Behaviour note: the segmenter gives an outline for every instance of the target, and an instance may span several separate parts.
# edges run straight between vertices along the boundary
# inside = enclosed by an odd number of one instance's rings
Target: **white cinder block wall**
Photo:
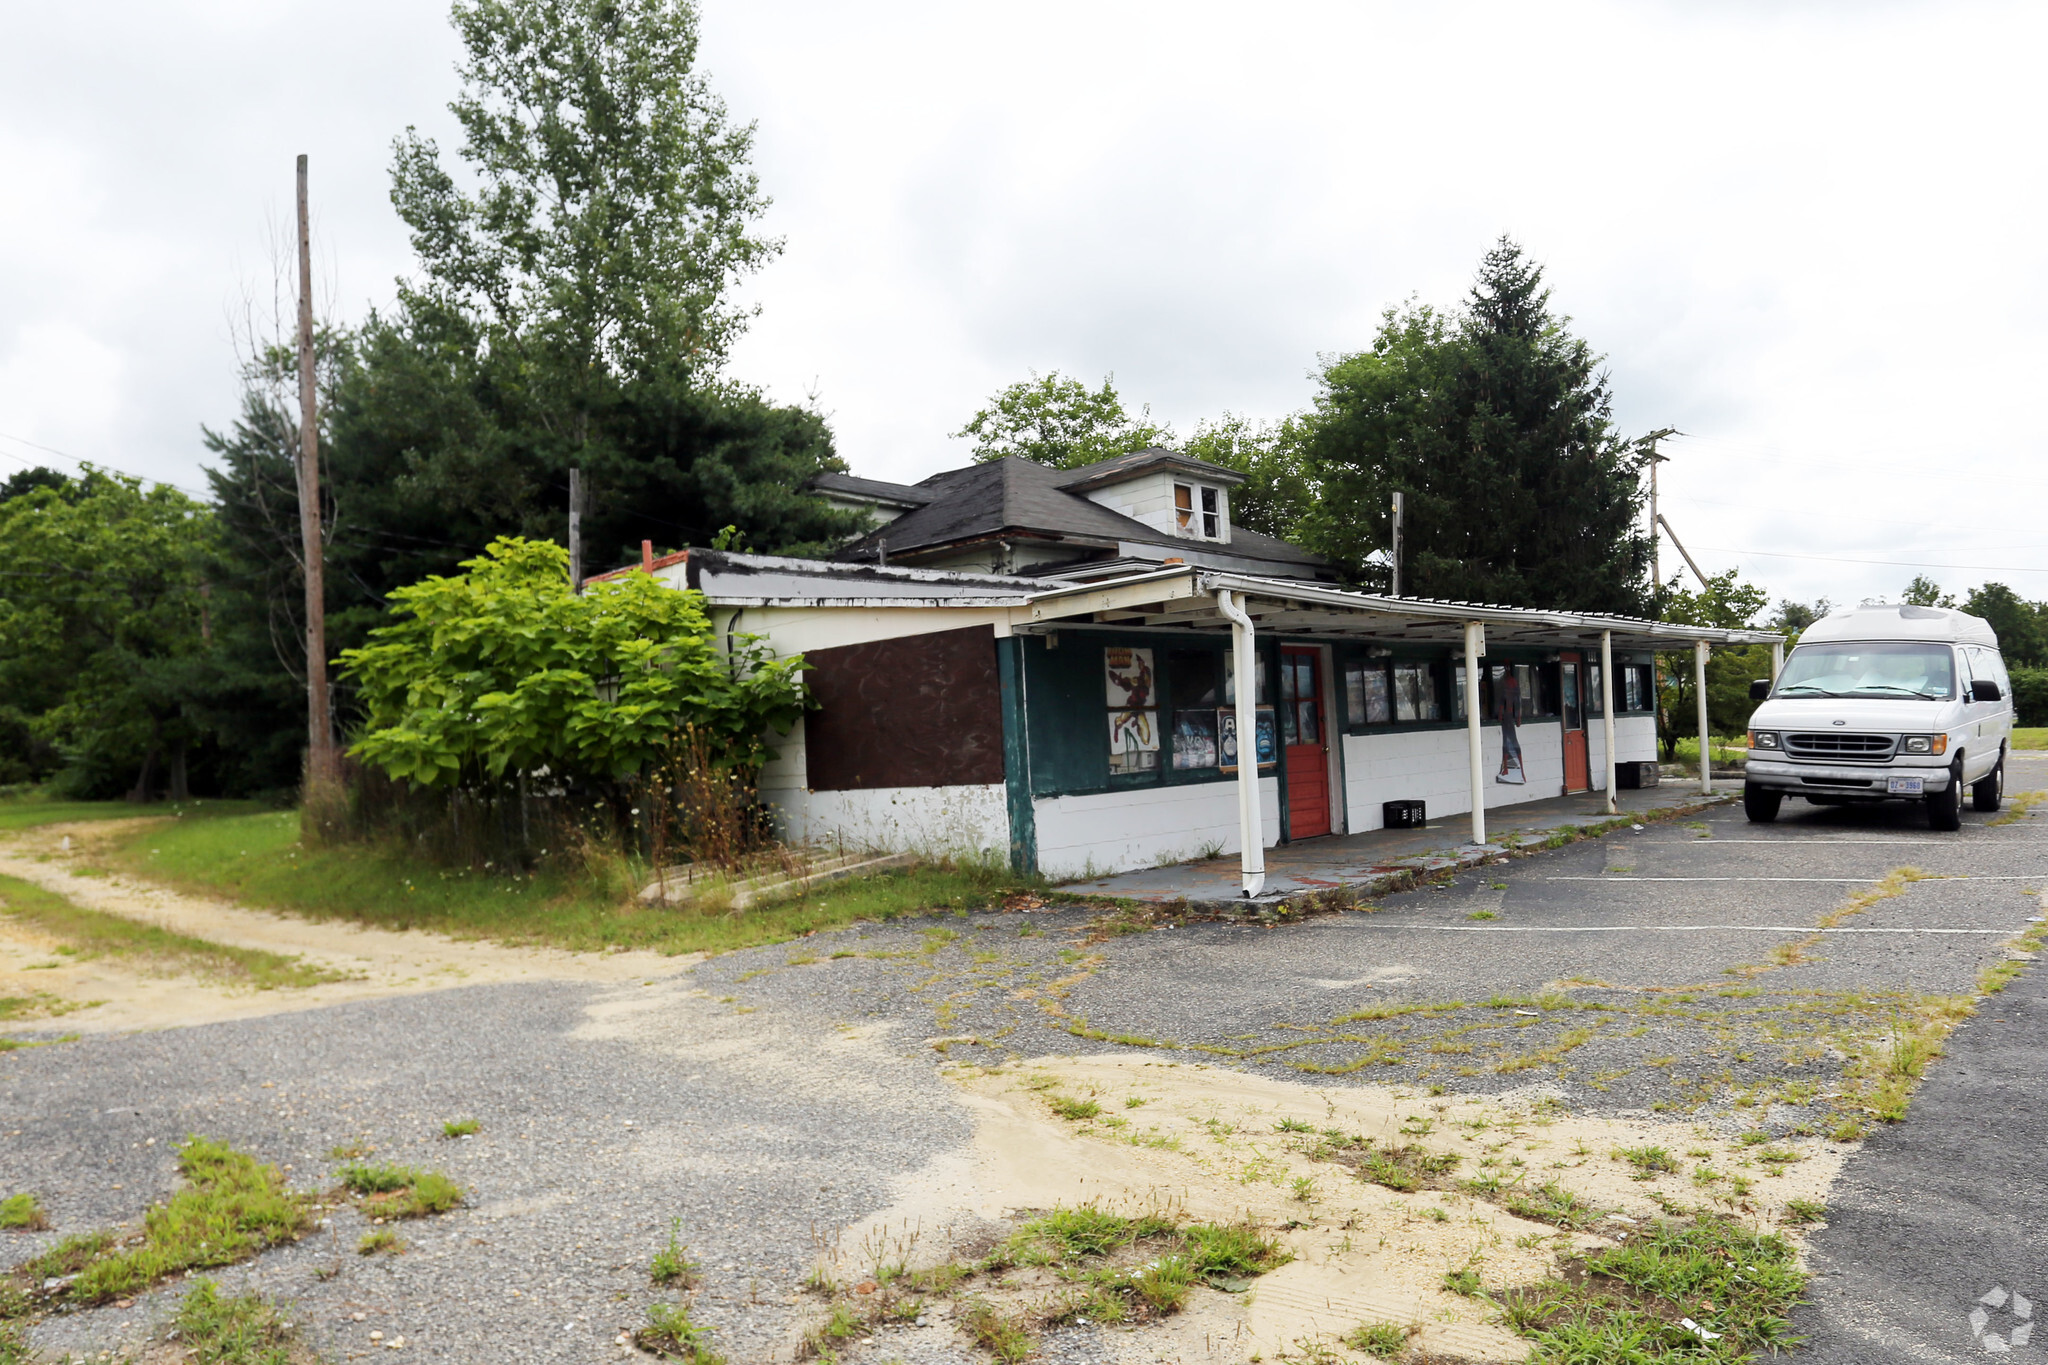
[[[1225,854],[1240,853],[1236,781],[1134,789],[1077,796],[1039,797],[1034,803],[1039,870],[1054,878],[1111,873],[1196,858],[1212,847]],[[1279,833],[1279,795],[1277,779],[1263,776],[1259,783],[1265,846],[1275,846]]]
[[[778,837],[791,843],[842,844],[851,851],[914,852],[929,855],[995,853],[1007,859],[1010,842],[1006,786],[999,784],[827,791],[808,790],[803,725],[801,718],[789,736],[770,738],[779,756],[763,766],[759,784],[760,795],[771,807]]]
[[[1467,730],[1460,728],[1344,736],[1345,794],[1351,831],[1382,829],[1382,802],[1399,799],[1424,799],[1431,819],[1470,811]],[[1535,721],[1518,728],[1526,781],[1519,785],[1497,782],[1501,755],[1501,730],[1491,726],[1482,730],[1487,809],[1557,796],[1563,793],[1563,731],[1556,721]],[[1616,718],[1616,746],[1619,761],[1655,758],[1655,717],[1631,715]],[[1605,786],[1604,737],[1596,717],[1587,734],[1593,788]]]

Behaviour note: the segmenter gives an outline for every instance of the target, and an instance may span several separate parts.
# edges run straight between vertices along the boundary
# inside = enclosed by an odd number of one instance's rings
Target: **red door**
[[[1561,657],[1561,701],[1563,716],[1564,787],[1567,792],[1582,792],[1590,789],[1588,742],[1585,730],[1582,681],[1585,670],[1580,655],[1566,652]]]
[[[1321,705],[1320,656],[1318,649],[1281,649],[1281,738],[1286,750],[1289,837],[1295,839],[1324,835],[1332,831],[1326,729]]]

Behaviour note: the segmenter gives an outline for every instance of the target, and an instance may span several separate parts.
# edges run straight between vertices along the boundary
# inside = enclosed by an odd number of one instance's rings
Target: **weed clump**
[[[475,1135],[480,1131],[481,1126],[478,1120],[471,1118],[443,1122],[442,1133],[444,1138],[455,1139]]]
[[[688,1257],[686,1247],[679,1242],[680,1218],[672,1222],[671,1235],[666,1246],[658,1250],[651,1259],[649,1270],[650,1278],[654,1283],[662,1285],[677,1284],[686,1288],[695,1284],[699,1265]]]
[[[237,1263],[274,1246],[300,1238],[312,1225],[311,1197],[289,1191],[277,1169],[219,1143],[195,1136],[179,1147],[177,1161],[187,1186],[146,1212],[140,1235],[120,1237],[104,1230],[70,1236],[14,1270],[5,1303],[10,1317],[24,1317],[42,1309],[88,1307],[131,1295],[177,1273]]]
[[[0,1200],[0,1229],[23,1231],[42,1230],[49,1227],[48,1218],[37,1196],[30,1192],[22,1192]]]
[[[1642,1362],[1683,1359],[1744,1360],[1759,1352],[1778,1352],[1796,1343],[1787,1317],[1807,1282],[1788,1243],[1778,1234],[1757,1234],[1721,1217],[1703,1217],[1691,1223],[1659,1222],[1632,1236],[1628,1242],[1568,1264],[1565,1276],[1498,1297],[1505,1324],[1534,1343],[1532,1360]]]
[[[356,1250],[359,1255],[366,1257],[382,1254],[397,1254],[403,1251],[406,1244],[395,1233],[388,1229],[376,1229],[367,1233],[359,1240]]]
[[[657,1302],[649,1305],[647,1311],[648,1323],[633,1335],[636,1345],[662,1359],[686,1361],[693,1365],[726,1365],[726,1358],[712,1349],[708,1329],[693,1322],[688,1303],[673,1305]]]
[[[362,1198],[363,1211],[372,1217],[393,1219],[414,1218],[445,1212],[463,1203],[463,1191],[443,1173],[390,1164],[373,1165],[357,1163],[342,1168],[341,1179],[347,1189]]]
[[[303,1349],[295,1325],[282,1319],[275,1307],[258,1295],[223,1296],[216,1282],[202,1278],[184,1297],[175,1318],[177,1339],[186,1346],[185,1357],[204,1365],[290,1365],[311,1356]],[[0,1351],[0,1363],[10,1358]]]
[[[1398,1355],[1404,1347],[1413,1329],[1393,1322],[1382,1321],[1378,1322],[1362,1322],[1341,1338],[1342,1345],[1370,1357],[1390,1359]]]

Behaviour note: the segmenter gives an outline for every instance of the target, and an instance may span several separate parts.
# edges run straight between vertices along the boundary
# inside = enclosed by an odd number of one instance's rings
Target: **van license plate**
[[[1888,779],[1888,794],[1899,795],[1922,795],[1924,791],[1924,779],[1919,777],[1905,777],[1893,776]]]

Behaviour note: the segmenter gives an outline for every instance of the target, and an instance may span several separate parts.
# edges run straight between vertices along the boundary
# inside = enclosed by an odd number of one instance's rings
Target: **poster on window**
[[[1215,768],[1218,763],[1217,713],[1213,710],[1178,710],[1173,713],[1173,767],[1178,770]]]
[[[1278,748],[1276,711],[1272,705],[1256,707],[1255,732],[1256,760],[1260,768],[1276,764]],[[1234,708],[1217,710],[1216,716],[1220,769],[1227,774],[1238,771],[1237,714]]]
[[[1120,774],[1154,771],[1158,766],[1160,743],[1153,651],[1149,648],[1106,647],[1105,651],[1105,680],[1109,730],[1109,772]]]
[[[1527,783],[1518,736],[1518,725],[1522,708],[1522,684],[1517,667],[1494,668],[1496,687],[1496,718],[1500,725],[1502,740],[1502,756],[1500,769],[1495,780],[1501,784],[1521,785]]]

